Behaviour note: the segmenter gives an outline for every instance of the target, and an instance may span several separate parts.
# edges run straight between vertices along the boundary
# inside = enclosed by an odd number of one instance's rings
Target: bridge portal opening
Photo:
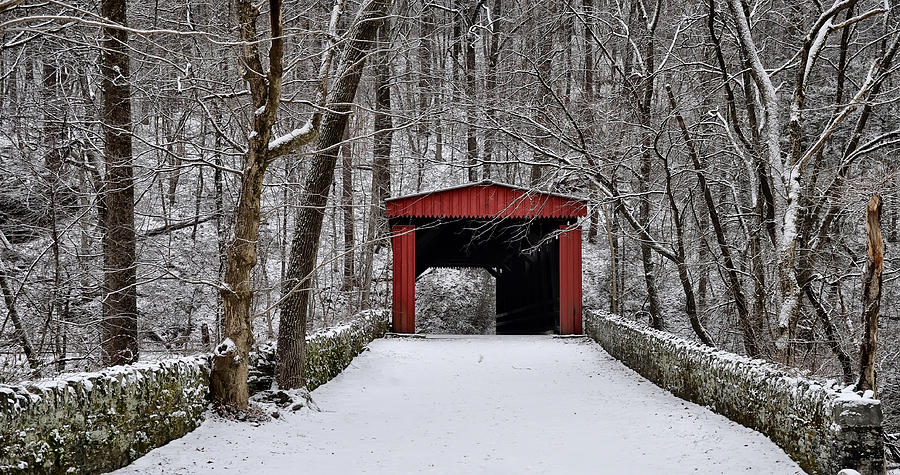
[[[387,214],[392,228],[393,262],[393,330],[400,333],[415,333],[415,281],[428,269],[434,267],[478,267],[486,269],[496,280],[496,334],[530,334],[554,332],[562,334],[581,334],[581,232],[577,219],[586,215],[586,201],[568,196],[538,192],[490,181],[387,200]]]
[[[475,267],[431,267],[416,279],[416,332],[430,334],[475,335],[496,335],[496,279],[487,269]]]

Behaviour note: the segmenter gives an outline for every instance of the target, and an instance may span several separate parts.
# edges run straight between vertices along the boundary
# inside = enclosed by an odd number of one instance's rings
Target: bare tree
[[[316,143],[316,152],[306,179],[295,231],[292,241],[288,268],[282,286],[282,299],[277,351],[277,364],[276,379],[280,388],[285,389],[299,388],[305,385],[305,339],[311,287],[315,270],[325,206],[334,177],[334,171],[341,140],[347,126],[348,118],[366,58],[373,45],[378,30],[390,5],[390,0],[367,0],[361,7],[352,27],[348,40],[343,48],[333,89],[329,92],[326,105],[328,110],[322,121],[321,132]]]
[[[103,223],[104,289],[102,307],[103,315],[101,340],[105,365],[128,364],[138,359],[137,316],[136,239],[134,225],[134,185],[132,163],[132,120],[131,116],[130,65],[126,12],[127,3],[123,0],[103,0],[101,4],[101,15],[112,23],[103,26],[103,51],[101,57],[103,104],[104,153],[106,168],[101,198],[104,204]]]
[[[252,127],[244,157],[239,199],[235,219],[234,236],[228,247],[223,290],[223,332],[226,339],[215,348],[210,384],[212,397],[218,405],[242,409],[247,406],[249,396],[247,386],[249,350],[254,340],[250,312],[253,295],[250,274],[257,261],[257,243],[259,235],[261,197],[266,169],[276,158],[290,153],[316,138],[322,114],[316,111],[303,127],[275,139],[272,130],[275,123],[282,92],[284,41],[281,0],[270,0],[268,6],[271,45],[268,52],[268,72],[264,67],[259,48],[259,37],[256,24],[260,12],[258,6],[247,0],[236,0],[235,5],[239,21],[243,78],[249,85],[254,113]],[[320,96],[325,97],[332,52],[325,48],[319,80]],[[331,19],[332,33],[341,9],[342,1],[335,4]]]

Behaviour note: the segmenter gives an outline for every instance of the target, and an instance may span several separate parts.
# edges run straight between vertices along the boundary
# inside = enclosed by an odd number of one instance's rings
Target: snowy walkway
[[[340,376],[312,393],[322,412],[301,411],[258,426],[209,419],[195,432],[150,453],[119,473],[141,473],[344,474],[367,473],[523,474],[622,473],[632,474],[735,473],[783,474],[802,473],[786,454],[765,437],[698,406],[675,397],[633,373],[588,340],[532,336],[377,340]]]

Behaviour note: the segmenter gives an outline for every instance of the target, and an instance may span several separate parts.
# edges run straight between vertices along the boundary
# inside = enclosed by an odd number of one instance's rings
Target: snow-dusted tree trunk
[[[221,290],[223,301],[223,341],[215,347],[210,382],[212,400],[220,406],[242,409],[248,405],[247,369],[248,357],[253,338],[250,310],[253,296],[250,275],[257,262],[257,242],[259,238],[260,204],[265,171],[273,160],[310,142],[316,137],[321,116],[317,111],[304,126],[276,139],[272,139],[272,131],[281,98],[284,40],[282,24],[281,0],[270,0],[268,4],[271,41],[268,57],[269,68],[267,73],[260,55],[256,21],[260,13],[258,6],[248,0],[235,0],[242,46],[241,59],[244,79],[248,84],[255,113],[244,157],[239,201],[235,214],[234,236],[227,248],[224,283]],[[331,49],[325,48],[319,81],[320,95],[324,98],[330,67]],[[342,3],[338,1],[334,8],[329,31],[333,32]]]
[[[305,341],[309,301],[326,203],[333,179],[340,141],[344,133],[365,60],[390,4],[390,0],[369,0],[361,6],[350,37],[343,50],[334,85],[328,96],[327,109],[316,145],[317,151],[306,179],[294,236],[292,241],[288,268],[282,286],[282,301],[277,350],[276,380],[281,389],[299,388],[305,385]]]
[[[102,304],[101,345],[104,365],[128,364],[138,359],[137,322],[136,239],[134,225],[134,185],[132,165],[132,130],[130,76],[130,61],[127,31],[115,25],[127,26],[125,0],[102,0],[101,5],[101,16],[113,23],[103,27],[103,48],[100,64],[103,92],[103,110],[102,115],[104,140],[105,174],[101,199],[104,203],[102,243],[103,247],[104,291]]]

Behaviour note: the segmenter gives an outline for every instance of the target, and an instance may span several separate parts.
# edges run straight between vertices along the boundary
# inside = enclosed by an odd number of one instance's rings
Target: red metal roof
[[[387,217],[409,217],[490,218],[573,218],[586,216],[588,204],[585,200],[575,197],[533,190],[491,181],[483,181],[444,189],[393,198],[386,200]]]

